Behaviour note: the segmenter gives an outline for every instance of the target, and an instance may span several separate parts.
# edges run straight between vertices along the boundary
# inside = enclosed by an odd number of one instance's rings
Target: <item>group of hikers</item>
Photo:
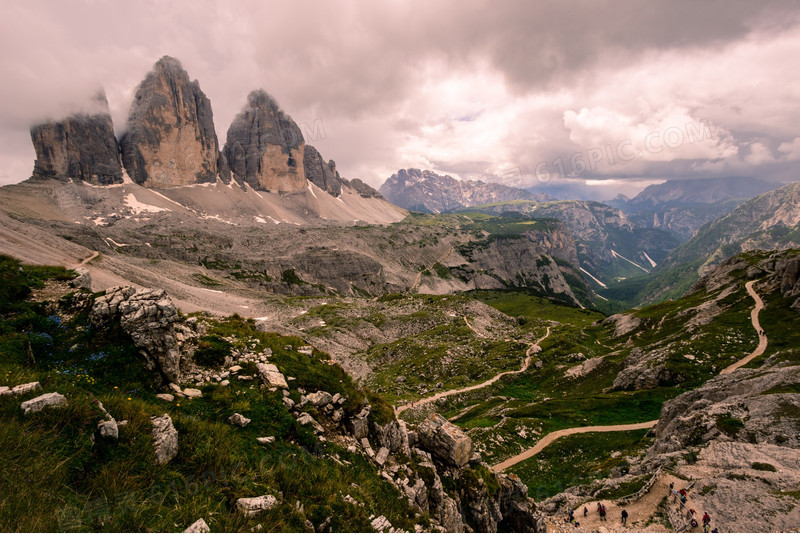
[[[696,512],[693,508],[688,508],[687,504],[688,496],[686,489],[674,490],[674,483],[670,483],[670,492],[674,500],[678,501],[682,510],[686,509],[686,518],[689,522],[692,528],[696,528],[700,525],[695,517]],[[705,511],[701,519],[703,531],[705,533],[717,533],[719,532],[718,528],[711,528],[711,516]]]
[[[607,510],[605,505],[598,501],[597,506],[597,512],[601,521],[607,521]],[[567,519],[564,521],[571,523],[574,527],[579,527],[580,523],[575,518],[575,510],[570,509]],[[621,512],[621,519],[622,525],[627,525],[628,514],[627,510],[623,509]],[[583,517],[587,517],[589,510],[585,505],[583,511]]]
[[[696,528],[700,525],[695,517],[697,511],[687,506],[688,494],[686,489],[674,490],[674,483],[670,483],[670,493],[675,500],[680,503],[681,510],[686,509],[686,517],[692,528]],[[716,528],[711,529],[711,517],[708,512],[704,512],[701,520],[704,533],[717,533],[720,531]],[[601,522],[607,521],[607,511],[606,506],[601,502],[597,502],[597,513]],[[575,519],[575,510],[570,509],[568,515],[565,521],[571,524],[576,528],[580,526],[580,522]],[[626,526],[629,515],[626,509],[621,509],[621,525]],[[583,508],[583,518],[587,517],[589,510],[585,505]]]

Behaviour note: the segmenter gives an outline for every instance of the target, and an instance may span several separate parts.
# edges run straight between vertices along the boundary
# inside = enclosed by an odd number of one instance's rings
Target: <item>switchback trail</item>
[[[528,347],[525,360],[522,366],[519,370],[502,372],[490,379],[482,383],[457,389],[450,390],[438,393],[430,397],[428,397],[400,406],[396,408],[396,416],[410,408],[428,404],[442,398],[458,394],[472,391],[486,387],[498,381],[503,376],[522,373],[527,370],[531,362],[531,355],[534,349],[541,350],[539,344],[550,335],[550,328],[548,325],[546,334]],[[467,321],[467,325],[471,327]]]
[[[99,252],[97,251],[93,251],[93,254],[80,262],[77,266],[83,266],[87,264],[99,256]]]
[[[745,365],[757,357],[763,354],[767,347],[768,343],[768,339],[761,327],[759,320],[759,313],[764,307],[763,301],[753,288],[755,281],[750,281],[745,284],[746,291],[755,300],[755,305],[751,313],[751,322],[758,335],[759,343],[757,347],[752,353],[723,369],[719,374],[728,374]]]
[[[592,427],[576,427],[557,431],[547,434],[533,447],[524,451],[493,466],[492,469],[498,473],[518,463],[534,456],[560,437],[574,434],[592,432],[611,432],[644,429],[654,427],[658,420],[626,425],[596,426]],[[767,346],[767,336],[763,334],[758,317],[759,313],[764,307],[763,301],[753,288],[755,281],[750,281],[745,284],[746,291],[755,300],[755,305],[751,313],[751,322],[759,337],[759,345],[752,353],[722,370],[719,374],[729,374],[762,354]]]

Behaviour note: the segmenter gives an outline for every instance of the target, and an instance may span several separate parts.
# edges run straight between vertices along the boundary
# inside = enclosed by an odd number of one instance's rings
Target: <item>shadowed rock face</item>
[[[247,104],[235,118],[228,130],[224,153],[232,171],[237,180],[248,184],[255,189],[283,192],[299,192],[306,187],[306,175],[304,170],[305,146],[303,135],[295,122],[279,108],[275,100],[263,90],[257,90],[250,93]]]
[[[122,182],[122,168],[120,164],[119,151],[105,95],[101,90],[92,101],[93,112],[74,114],[58,122],[53,121],[33,126],[31,130],[31,136],[37,157],[32,175],[35,178],[71,178],[99,185],[105,185]]]
[[[130,111],[128,122],[128,130],[120,141],[123,163],[132,180],[141,185],[152,187],[172,187],[215,181],[218,171],[225,179],[227,167],[219,151],[210,101],[202,91],[197,81],[191,81],[178,60],[165,56],[156,63],[154,68],[140,84]]]
[[[304,165],[305,175],[308,180],[335,197],[341,194],[343,181],[336,170],[335,162],[331,160],[326,164],[322,157],[316,149],[316,148],[310,145],[306,145],[304,155]]]

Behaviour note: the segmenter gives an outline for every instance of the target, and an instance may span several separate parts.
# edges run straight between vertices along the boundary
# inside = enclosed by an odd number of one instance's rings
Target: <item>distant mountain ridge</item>
[[[682,241],[689,239],[705,224],[725,215],[746,200],[776,188],[775,184],[752,178],[729,178],[670,180],[663,183],[649,186],[633,198],[628,198],[621,194],[606,203],[622,210],[638,226],[645,228],[656,228],[671,231]]]
[[[644,292],[650,301],[665,296],[673,296],[686,290],[689,286],[715,266],[727,259],[740,253],[761,249],[775,249],[780,250],[800,247],[800,182],[796,182],[760,195],[743,203],[726,215],[703,226],[694,237],[671,252],[661,265],[656,273],[658,277]]]
[[[640,209],[647,208],[684,206],[704,204],[712,204],[731,199],[748,199],[776,188],[776,184],[753,178],[730,177],[730,178],[671,180],[660,184],[650,185],[633,198],[628,200],[622,208],[625,212],[631,208]]]
[[[387,200],[403,208],[424,213],[442,213],[456,210],[460,208],[499,202],[518,200],[526,200],[543,201],[549,199],[544,195],[501,184],[474,180],[466,181],[458,180],[448,175],[441,175],[428,170],[410,169],[400,170],[384,182],[378,190]]]
[[[579,268],[597,284],[594,288],[599,294],[605,285],[619,278],[640,277],[648,273],[679,244],[671,233],[658,229],[636,227],[620,210],[599,202],[572,200],[543,202],[517,201],[465,208],[458,212],[473,211],[496,215],[512,212],[522,213],[538,219],[553,219],[561,221],[574,237],[577,247],[577,256],[572,263]]]

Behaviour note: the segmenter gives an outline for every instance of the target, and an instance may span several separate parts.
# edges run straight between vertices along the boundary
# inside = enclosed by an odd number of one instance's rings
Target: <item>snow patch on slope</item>
[[[124,198],[125,204],[137,215],[141,213],[155,213],[165,211],[172,211],[168,209],[143,203],[138,201],[133,193],[128,193]]]

